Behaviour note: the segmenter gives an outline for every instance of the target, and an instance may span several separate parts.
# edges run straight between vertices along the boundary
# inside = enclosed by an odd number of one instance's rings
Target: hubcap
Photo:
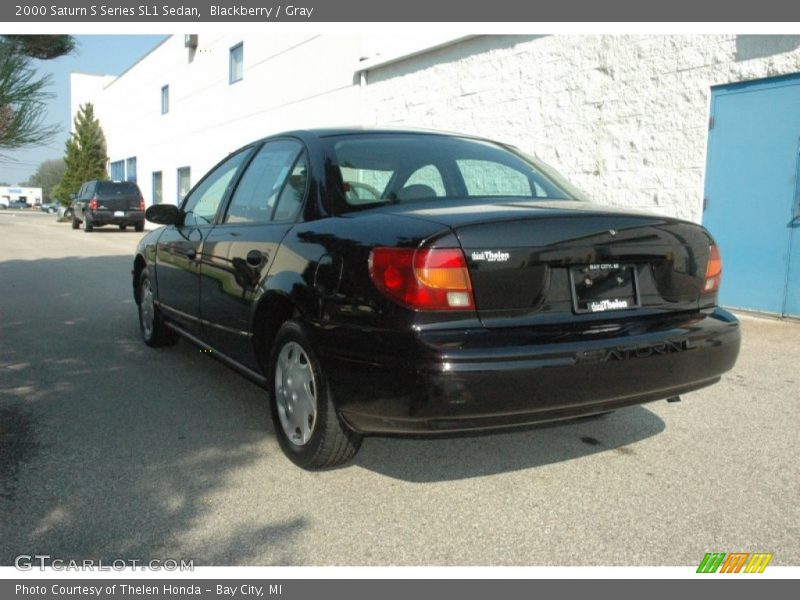
[[[154,319],[154,301],[151,286],[149,281],[145,280],[142,284],[140,307],[141,323],[144,335],[148,339],[152,336]]]
[[[301,446],[307,444],[313,432],[317,415],[316,394],[317,388],[312,368],[308,357],[301,346],[295,342],[287,342],[282,348],[278,356],[275,374],[275,392],[278,415],[285,435],[294,445]]]

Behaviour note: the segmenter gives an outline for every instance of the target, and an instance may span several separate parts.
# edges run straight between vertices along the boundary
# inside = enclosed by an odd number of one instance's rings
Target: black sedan
[[[713,384],[736,363],[741,335],[736,318],[716,305],[721,273],[720,252],[706,229],[692,222],[593,204],[552,169],[512,147],[476,138],[427,132],[347,129],[290,132],[257,141],[227,156],[191,190],[180,207],[158,204],[147,209],[147,219],[165,226],[141,239],[133,267],[133,284],[143,339],[150,347],[174,343],[180,334],[267,389],[277,437],[287,457],[306,469],[334,466],[354,456],[364,434],[431,434],[500,428],[595,414],[630,405],[670,398]]]

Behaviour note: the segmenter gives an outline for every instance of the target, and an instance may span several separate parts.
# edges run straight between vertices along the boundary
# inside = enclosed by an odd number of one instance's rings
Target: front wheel
[[[139,279],[139,301],[138,306],[140,329],[143,341],[150,347],[157,347],[173,345],[179,340],[176,333],[165,325],[156,305],[153,288],[147,270],[143,270]]]
[[[270,388],[272,393],[271,412],[275,430],[280,446],[287,457],[300,467],[310,470],[334,467],[351,459],[357,452],[361,443],[361,436],[350,429],[341,421],[334,406],[325,376],[313,348],[305,326],[300,321],[292,320],[283,324],[277,333],[269,362]]]

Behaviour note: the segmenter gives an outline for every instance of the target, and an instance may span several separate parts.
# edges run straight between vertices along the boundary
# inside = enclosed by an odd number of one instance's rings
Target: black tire
[[[92,232],[94,228],[93,224],[90,222],[87,216],[84,216],[84,219],[82,223],[84,232],[87,233]]]
[[[140,222],[142,223],[136,223],[135,226],[135,231],[138,232],[143,232],[144,230],[144,222]]]
[[[76,219],[74,215],[72,217],[71,226],[73,230],[76,230],[80,228],[80,222]]]
[[[151,304],[149,305],[152,312],[152,323],[148,329],[145,323],[150,321],[146,312],[145,304],[147,301],[145,294],[149,288],[152,294],[152,288],[147,269],[144,269],[140,275],[139,280],[137,303],[140,329],[140,333],[145,344],[151,347],[160,347],[174,345],[178,340],[178,336],[176,332],[165,325],[162,317],[157,307],[152,302],[153,298],[150,299]]]
[[[300,467],[309,470],[315,470],[335,467],[351,459],[359,450],[362,438],[341,421],[333,403],[328,385],[305,325],[297,320],[290,320],[283,324],[276,335],[267,369],[271,400],[270,408],[276,436],[283,451],[290,460]],[[298,345],[306,356],[313,376],[316,412],[309,439],[304,443],[298,443],[290,439],[281,421],[279,402],[279,383],[276,374],[279,358],[284,348],[297,348]],[[297,346],[286,346],[295,343]]]
[[[126,225],[121,225],[123,224],[119,225],[118,226],[119,230],[121,231],[125,231],[126,229]]]

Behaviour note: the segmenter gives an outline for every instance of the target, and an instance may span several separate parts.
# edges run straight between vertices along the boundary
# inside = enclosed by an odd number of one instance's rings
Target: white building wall
[[[598,201],[647,209],[697,221],[701,219],[710,87],[714,85],[800,72],[800,36],[705,35],[701,36],[562,35],[558,36],[482,36],[368,71],[365,118],[371,124],[426,127],[477,134],[511,143],[555,166]]]
[[[148,204],[152,197],[152,172],[162,171],[164,202],[177,201],[177,168],[190,165],[192,185],[222,156],[248,142],[284,129],[357,124],[427,127],[482,135],[511,143],[555,166],[598,201],[652,210],[700,221],[710,90],[715,85],[800,72],[800,36],[691,35],[679,36],[638,35],[476,36],[467,39],[442,36],[271,35],[241,36],[202,34],[191,61],[182,36],[172,36],[117,79],[73,74],[72,108],[91,100],[106,133],[111,161],[137,157],[137,179]],[[244,80],[230,85],[228,79],[229,49],[244,40]],[[170,85],[170,113],[161,115],[161,86]]]
[[[163,201],[177,202],[177,168],[190,166],[192,186],[211,167],[228,153],[249,142],[279,131],[325,125],[358,123],[358,89],[354,84],[354,65],[357,61],[359,40],[353,36],[269,35],[250,37],[202,34],[191,61],[182,36],[172,36],[121,76],[98,91],[91,76],[72,76],[73,112],[81,102],[92,101],[108,142],[108,154],[112,162],[137,157],[137,181],[148,204],[152,197],[152,172],[162,171]],[[244,44],[244,78],[236,83],[229,84],[229,49],[243,40]],[[161,115],[161,87],[169,84],[169,113]]]

